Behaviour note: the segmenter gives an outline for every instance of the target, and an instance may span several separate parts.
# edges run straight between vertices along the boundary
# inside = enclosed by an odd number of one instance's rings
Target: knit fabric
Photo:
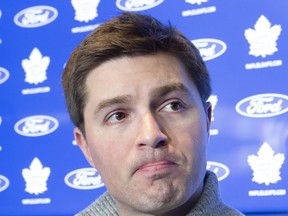
[[[228,206],[223,203],[220,197],[218,186],[218,181],[216,176],[213,172],[207,171],[204,182],[204,188],[199,200],[196,204],[186,216],[243,216],[243,214],[236,210]],[[85,209],[75,216],[118,216],[117,210],[115,202],[111,196],[108,192],[106,192],[90,205]]]

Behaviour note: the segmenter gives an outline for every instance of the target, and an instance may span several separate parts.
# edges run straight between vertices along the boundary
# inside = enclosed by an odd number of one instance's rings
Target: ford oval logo
[[[32,116],[24,118],[20,120],[15,124],[14,128],[17,133],[24,136],[32,137],[41,136],[49,134],[53,132],[57,129],[59,124],[57,120],[55,118],[48,116],[42,115],[38,115],[36,116]]]
[[[50,23],[56,19],[58,15],[58,11],[54,8],[50,6],[47,6],[43,5],[41,6],[36,6],[27,8],[19,12],[15,15],[14,20],[15,24],[21,27],[28,28],[33,28],[42,26],[46,25]]]
[[[9,184],[9,180],[4,176],[0,175],[0,192],[1,192],[8,188]]]
[[[215,173],[218,179],[218,181],[220,181],[224,179],[229,175],[230,171],[228,167],[223,164],[216,162],[208,161],[207,164],[207,169]]]
[[[120,9],[126,11],[140,11],[149,9],[157,6],[163,2],[165,0],[117,0],[116,2],[116,6]]]
[[[269,94],[260,94],[248,97],[238,102],[236,106],[236,111],[240,114],[244,116],[256,118],[260,118],[276,116],[284,113],[288,111],[288,96],[286,95],[271,93],[267,93]]]
[[[208,38],[204,38],[202,39],[192,40],[191,42],[197,47],[204,61],[210,60],[218,57],[223,54],[226,50],[227,48],[226,44],[222,41],[217,39]]]
[[[9,77],[9,72],[4,68],[0,67],[0,84],[4,83]]]
[[[101,177],[96,169],[92,168],[81,168],[83,169],[78,169],[70,172],[65,176],[64,180],[67,185],[73,188],[77,189],[86,190],[98,188],[104,186],[104,184]]]

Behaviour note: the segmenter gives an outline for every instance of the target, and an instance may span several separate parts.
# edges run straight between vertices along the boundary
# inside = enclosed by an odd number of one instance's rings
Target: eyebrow
[[[106,108],[110,107],[114,105],[122,104],[126,104],[131,103],[132,99],[133,98],[129,95],[122,95],[120,96],[119,96],[109,99],[104,100],[99,103],[99,104],[96,108],[94,112],[94,114],[95,114]]]
[[[154,98],[161,98],[167,95],[172,92],[179,91],[182,93],[183,93],[188,96],[190,96],[191,95],[189,90],[184,84],[180,83],[174,83],[159,87],[155,89],[151,92],[151,96]]]

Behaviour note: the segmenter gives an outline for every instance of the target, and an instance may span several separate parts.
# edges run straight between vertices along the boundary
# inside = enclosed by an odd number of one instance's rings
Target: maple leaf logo
[[[47,79],[46,75],[46,71],[48,67],[50,62],[50,58],[46,56],[43,57],[41,53],[38,48],[35,47],[32,51],[29,57],[29,59],[26,59],[22,60],[22,66],[26,74],[25,81],[31,84],[37,84],[42,82],[46,80]]]
[[[200,4],[205,3],[209,1],[207,0],[185,0],[186,3],[195,4],[202,5]]]
[[[250,49],[249,54],[255,56],[255,57],[262,56],[263,58],[267,55],[271,55],[278,51],[276,42],[281,32],[281,25],[277,25],[271,26],[271,24],[267,18],[263,15],[261,15],[259,19],[257,21],[254,27],[256,29],[246,29],[244,35],[250,45]]]
[[[37,195],[46,191],[47,190],[47,183],[46,183],[50,174],[50,168],[48,167],[43,167],[42,163],[40,161],[36,156],[31,163],[29,168],[31,169],[26,168],[22,170],[22,175],[26,183],[26,186],[25,191],[31,194],[33,194]]]
[[[88,22],[92,20],[97,17],[98,17],[98,13],[97,9],[100,2],[100,0],[71,0],[72,5],[75,11],[75,15],[74,19],[81,22]]]
[[[253,181],[260,184],[265,183],[263,184],[268,185],[271,183],[277,183],[280,179],[281,181],[280,173],[280,169],[285,159],[284,154],[279,153],[275,155],[274,156],[274,152],[272,148],[268,143],[264,142],[257,153],[257,157],[256,155],[252,155],[248,156],[248,163],[253,171],[253,177],[252,181]]]

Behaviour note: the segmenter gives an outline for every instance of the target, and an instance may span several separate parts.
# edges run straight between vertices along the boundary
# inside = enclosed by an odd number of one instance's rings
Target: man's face
[[[115,199],[119,212],[128,215],[136,215],[140,213],[163,213],[179,207],[190,199],[197,199],[202,189],[206,166],[206,143],[207,145],[211,109],[209,104],[204,108],[197,89],[195,85],[188,76],[184,67],[178,59],[168,54],[159,53],[155,55],[116,58],[106,62],[91,71],[86,81],[88,95],[86,106],[84,110],[85,128],[85,137],[79,130],[75,128],[75,136],[78,143],[89,162],[99,171],[108,190]]]

